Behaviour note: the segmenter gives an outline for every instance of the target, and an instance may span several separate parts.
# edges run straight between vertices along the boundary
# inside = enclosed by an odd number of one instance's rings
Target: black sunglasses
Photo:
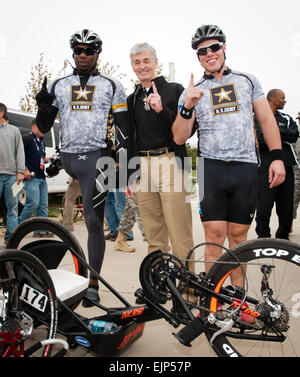
[[[216,52],[220,50],[223,44],[223,43],[218,42],[213,44],[212,44],[208,46],[202,47],[197,50],[197,55],[202,56],[206,55],[209,48],[212,52]]]
[[[93,49],[88,47],[86,48],[79,47],[75,47],[73,50],[74,54],[79,55],[83,53],[87,56],[91,56],[96,54],[97,52],[97,51]]]

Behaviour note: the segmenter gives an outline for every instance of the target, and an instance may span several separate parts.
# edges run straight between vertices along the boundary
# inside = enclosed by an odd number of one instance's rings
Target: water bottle
[[[99,320],[94,319],[89,321],[88,321],[87,325],[92,332],[97,333],[115,332],[118,328],[118,327],[114,322],[110,322]]]

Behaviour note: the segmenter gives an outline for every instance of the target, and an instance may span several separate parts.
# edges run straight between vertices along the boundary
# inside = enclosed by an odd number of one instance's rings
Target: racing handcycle
[[[203,254],[204,243],[198,245],[188,252],[185,260],[180,260],[174,256],[157,250],[147,255],[140,264],[139,277],[141,286],[134,295],[144,301],[143,305],[132,305],[87,263],[83,250],[74,235],[58,222],[47,218],[33,218],[19,225],[9,240],[7,248],[0,251],[0,356],[64,356],[69,349],[83,347],[93,354],[104,356],[118,356],[142,336],[145,324],[150,321],[164,319],[174,328],[173,334],[183,347],[191,347],[195,339],[204,333],[210,345],[217,355],[223,357],[258,356],[299,356],[300,312],[300,246],[287,240],[271,239],[259,239],[242,243],[231,249],[221,246],[223,253],[206,274],[203,268],[206,264]],[[77,312],[88,288],[88,271],[92,272],[99,280],[120,302],[120,306],[106,307],[98,303],[91,303],[100,312],[96,317],[88,318]],[[101,320],[116,324],[115,330],[106,332],[94,332],[88,324],[93,320]],[[52,239],[34,240],[30,234],[38,229],[51,232],[56,236]],[[238,272],[243,276],[243,286],[232,286],[231,277]]]

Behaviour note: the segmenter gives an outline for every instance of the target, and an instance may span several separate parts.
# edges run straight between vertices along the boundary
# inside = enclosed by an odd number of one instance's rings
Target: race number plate
[[[24,284],[20,298],[27,303],[36,309],[44,313],[48,300],[47,296],[43,294],[35,289],[31,287],[26,284]]]

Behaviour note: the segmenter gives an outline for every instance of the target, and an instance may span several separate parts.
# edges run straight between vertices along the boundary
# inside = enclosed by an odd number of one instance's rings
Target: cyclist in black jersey
[[[73,33],[70,42],[76,67],[72,74],[54,81],[47,87],[47,79],[45,78],[41,91],[37,94],[36,99],[38,110],[36,122],[40,130],[44,133],[50,130],[58,112],[60,113],[61,140],[60,154],[64,168],[69,175],[79,181],[82,193],[85,219],[88,232],[88,249],[89,263],[96,272],[100,274],[105,248],[105,242],[103,230],[104,209],[107,187],[99,182],[99,177],[103,175],[99,162],[102,157],[112,156],[110,141],[108,139],[108,120],[112,113],[116,127],[116,140],[115,157],[117,162],[123,161],[126,151],[127,125],[128,127],[126,96],[122,84],[116,79],[100,74],[97,68],[97,62],[102,49],[102,41],[96,33],[87,29]],[[87,297],[93,301],[99,302],[98,281],[91,273]],[[84,300],[83,306],[92,306],[89,300]]]

